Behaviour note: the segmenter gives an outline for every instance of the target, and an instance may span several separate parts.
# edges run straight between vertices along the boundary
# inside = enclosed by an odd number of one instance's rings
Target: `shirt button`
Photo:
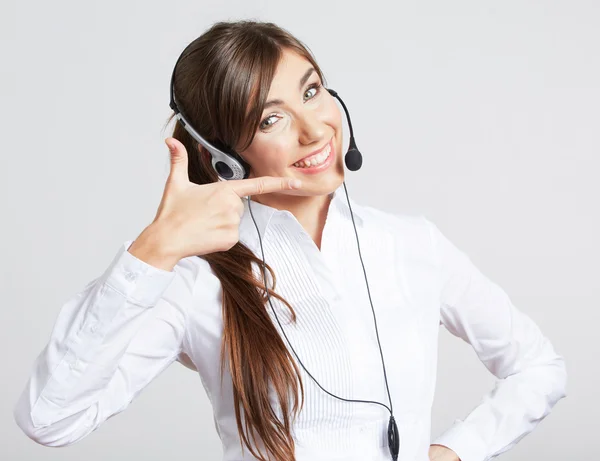
[[[125,273],[125,277],[128,281],[132,281],[136,280],[137,276],[138,275],[132,272],[128,271]]]
[[[94,323],[89,326],[89,330],[90,332],[95,333],[97,329],[97,325],[98,324]]]
[[[70,364],[69,362],[69,367],[72,369],[74,369],[78,367],[79,363],[80,363],[78,359],[74,359]]]

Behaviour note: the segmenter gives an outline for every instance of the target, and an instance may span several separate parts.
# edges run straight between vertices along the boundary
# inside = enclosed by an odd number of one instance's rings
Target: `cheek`
[[[265,173],[269,171],[275,171],[279,170],[283,167],[287,167],[287,160],[289,157],[290,147],[281,142],[276,142],[273,140],[267,143],[258,143],[253,147],[248,159],[251,165],[256,171]]]
[[[265,168],[272,171],[277,171],[283,168],[288,166],[287,161],[289,157],[290,148],[289,147],[277,145],[278,146],[271,146],[269,153],[264,156]]]
[[[332,124],[336,124],[336,128],[341,127],[342,119],[342,108],[339,106],[335,97],[331,96],[329,99],[329,103],[326,109],[328,119],[332,121]]]
[[[329,108],[327,122],[329,124],[333,127],[335,131],[336,143],[336,152],[340,153],[343,145],[343,134],[342,113],[342,109],[338,107],[333,96],[332,106]],[[342,155],[338,155],[338,157],[342,158]]]

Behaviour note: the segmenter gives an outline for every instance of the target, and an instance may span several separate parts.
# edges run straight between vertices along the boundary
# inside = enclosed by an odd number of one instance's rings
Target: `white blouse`
[[[463,461],[484,461],[511,448],[537,425],[566,394],[566,364],[530,317],[516,309],[505,292],[490,280],[425,217],[394,214],[358,204],[350,198],[377,323],[400,440],[399,461],[428,461],[429,444],[436,443],[452,448]],[[221,286],[207,262],[199,257],[185,257],[169,272],[141,261],[128,252],[132,239],[123,244],[106,270],[63,304],[49,340],[32,367],[30,377],[13,411],[16,422],[32,440],[47,446],[69,446],[92,432],[110,417],[122,411],[155,378],[176,360],[198,373],[213,407],[215,425],[223,445],[223,461],[255,460],[239,441],[233,404],[231,378],[226,366],[222,389],[219,383],[219,357],[222,333]],[[270,298],[290,342],[306,368],[327,391],[346,399],[375,400],[389,406],[374,321],[343,184],[334,191],[323,232],[321,251],[289,210],[280,210],[252,201],[252,211],[260,229],[266,261],[277,275],[276,291],[296,309],[297,323],[290,323],[287,307],[274,297]],[[321,391],[298,363],[305,390],[305,403],[293,427],[297,461],[390,461],[387,443],[388,410],[378,404],[341,401]],[[487,369],[499,378],[496,385],[469,414],[433,441],[430,436],[431,408],[435,389],[439,324],[470,344]],[[262,258],[256,229],[244,199],[245,212],[240,223],[240,241]],[[262,281],[262,269],[255,263],[254,272]],[[266,306],[275,326],[280,329],[270,306]],[[273,392],[272,407],[281,414]]]

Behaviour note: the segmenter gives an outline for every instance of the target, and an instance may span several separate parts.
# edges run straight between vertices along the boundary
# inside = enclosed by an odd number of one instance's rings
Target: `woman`
[[[306,47],[286,31],[268,22],[219,22],[187,47],[174,71],[174,91],[190,125],[214,145],[234,149],[251,168],[246,178],[220,182],[209,152],[177,122],[172,137],[165,140],[171,149],[171,171],[155,218],[134,241],[126,240],[105,272],[64,303],[47,346],[37,358],[33,372],[15,408],[15,420],[30,438],[47,446],[64,446],[82,439],[110,417],[124,410],[145,386],[176,360],[199,373],[211,401],[226,460],[389,460],[388,411],[395,407],[401,461],[446,460],[483,461],[512,447],[538,424],[566,393],[565,363],[532,320],[513,306],[505,292],[476,269],[468,257],[449,242],[434,224],[422,216],[395,215],[343,198],[342,115],[333,96],[324,88],[322,71]],[[460,420],[430,444],[430,413],[435,384],[439,324],[471,344],[486,367],[502,380],[464,420]]]

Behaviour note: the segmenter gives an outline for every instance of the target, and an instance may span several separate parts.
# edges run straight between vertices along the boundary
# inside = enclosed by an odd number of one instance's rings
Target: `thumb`
[[[189,182],[188,167],[188,159],[187,152],[183,144],[175,138],[170,137],[164,140],[170,152],[170,162],[171,168],[169,176],[169,181],[182,182]]]

